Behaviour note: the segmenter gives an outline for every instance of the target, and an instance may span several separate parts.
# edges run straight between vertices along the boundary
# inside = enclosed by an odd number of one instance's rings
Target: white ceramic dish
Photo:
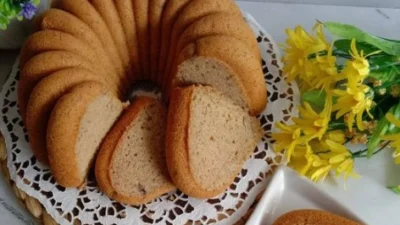
[[[315,184],[309,180],[299,176],[296,172],[286,167],[281,167],[276,172],[269,184],[257,207],[247,222],[248,225],[270,225],[281,215],[287,212],[298,209],[318,209],[327,211],[353,220],[365,224],[367,223],[359,218],[350,210],[323,191]]]

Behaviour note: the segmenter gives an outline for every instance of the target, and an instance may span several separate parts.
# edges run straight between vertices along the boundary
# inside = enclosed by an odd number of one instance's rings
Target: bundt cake
[[[35,21],[36,32],[29,37],[22,48],[20,63],[21,71],[18,84],[18,105],[27,130],[32,151],[39,161],[49,165],[57,182],[64,187],[82,187],[97,156],[95,170],[100,189],[112,198],[125,203],[134,204],[144,203],[177,187],[190,196],[205,198],[219,194],[228,186],[249,156],[261,136],[261,130],[254,116],[262,112],[266,105],[266,88],[262,71],[260,55],[254,35],[242,17],[240,10],[233,0],[55,0],[50,8]],[[141,81],[149,81],[159,86],[163,93],[162,101],[138,96],[128,107],[131,88]],[[227,164],[223,167],[211,158],[206,155],[223,157]],[[190,157],[180,161],[182,154]]]

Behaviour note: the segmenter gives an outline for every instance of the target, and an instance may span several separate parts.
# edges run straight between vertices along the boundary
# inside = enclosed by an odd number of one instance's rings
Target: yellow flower
[[[312,165],[313,161],[313,153],[310,146],[306,144],[302,146],[297,146],[294,151],[290,163],[289,161],[288,166],[292,168],[298,172],[302,175],[305,175],[308,171]]]
[[[353,171],[354,167],[354,163],[351,152],[347,148],[343,146],[346,140],[344,132],[340,130],[334,130],[336,131],[327,132],[324,136],[322,140],[312,140],[309,145],[310,145],[314,153],[313,160],[313,165],[310,170],[306,175],[315,181],[323,180],[327,175],[330,171],[334,171],[337,176],[342,175],[346,180],[350,176],[357,176],[357,174]]]
[[[309,55],[317,53],[328,49],[329,45],[324,37],[319,34],[318,37],[314,37],[307,33],[301,26],[297,26],[294,30],[286,29],[286,31],[288,38],[286,41],[286,45],[284,48],[285,54],[281,61],[284,63],[283,72],[287,74],[287,80],[290,82],[294,80],[297,76],[301,76],[301,79],[308,81],[310,81],[313,74],[309,71],[312,64],[308,59]]]
[[[291,161],[287,165],[302,175],[308,177],[314,181],[318,181],[325,178],[331,169],[332,165],[329,165],[328,160],[322,159],[314,153],[309,144],[306,143],[305,145],[296,147],[293,153]]]
[[[280,129],[283,132],[278,133],[274,133],[273,132],[272,137],[275,141],[274,146],[274,151],[279,152],[283,152],[281,151],[286,150],[285,154],[288,161],[289,162],[290,162],[291,156],[294,151],[295,148],[299,145],[304,144],[305,140],[301,135],[301,129],[294,125],[286,125],[279,122],[276,122],[276,127]]]
[[[318,113],[314,111],[309,103],[305,102],[303,107],[299,107],[300,118],[293,118],[294,123],[303,131],[306,136],[307,140],[312,140],[310,139],[316,138],[321,139],[325,133],[328,127],[328,123],[329,123],[332,110],[332,99],[329,94],[326,99],[324,109],[322,112]]]
[[[359,176],[353,171],[354,167],[354,160],[353,160],[351,152],[344,146],[331,140],[326,140],[326,144],[330,147],[331,152],[325,155],[324,157],[327,157],[329,161],[329,164],[332,165],[335,170],[336,174],[336,176],[343,174],[345,180],[346,178],[347,180],[348,176]]]
[[[400,133],[397,134],[387,135],[382,136],[381,138],[384,140],[391,141],[390,147],[394,148],[393,157],[395,159],[395,163],[398,164],[400,164]],[[389,122],[393,124],[397,127],[400,127],[400,120],[397,119],[393,114],[389,113],[388,112],[385,116]]]
[[[324,135],[326,141],[327,140],[331,140],[337,143],[344,144],[346,141],[346,137],[344,131],[340,130],[335,130],[328,132]]]
[[[332,165],[329,165],[329,163],[327,160],[323,159],[318,155],[316,154],[314,154],[308,159],[312,161],[311,167],[310,168],[305,175],[311,179],[312,181],[317,182],[321,180],[324,180],[327,175],[328,175],[332,168]]]
[[[369,90],[368,86],[362,84],[358,86],[348,86],[346,91],[337,89],[333,91],[334,95],[338,97],[337,102],[332,108],[333,111],[337,111],[336,116],[336,120],[342,116],[347,113],[346,120],[347,125],[349,130],[351,131],[355,120],[359,130],[364,130],[364,127],[362,119],[363,114],[365,110],[372,119],[372,115],[368,112],[370,111],[372,105],[372,101],[371,97],[367,97],[366,94]]]
[[[365,58],[378,53],[382,51],[379,51],[373,52],[367,55],[364,55],[364,53],[362,49],[359,53],[356,47],[356,40],[352,38],[351,44],[351,48],[350,55],[352,56],[352,60],[348,60],[345,64],[345,68],[340,72],[348,77],[348,86],[355,86],[362,83],[363,81],[368,75],[370,71],[369,64],[368,60]]]
[[[325,90],[331,90],[333,86],[337,82],[346,78],[343,74],[339,73],[336,66],[336,56],[332,56],[332,46],[330,46],[326,55],[317,55],[314,60],[312,60],[314,67],[311,67],[313,75],[315,74],[310,82],[313,89],[319,89],[321,88]]]
[[[326,140],[330,140],[340,144],[344,144],[346,142],[346,138],[345,133],[341,130],[332,130],[334,131],[330,131],[324,134],[323,138],[321,140],[315,139],[311,140],[309,143],[312,149],[316,154],[329,151],[329,149],[330,147],[326,144]]]

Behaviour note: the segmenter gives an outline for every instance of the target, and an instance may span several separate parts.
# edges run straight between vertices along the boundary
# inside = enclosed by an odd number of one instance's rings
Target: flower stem
[[[365,150],[360,150],[356,152],[352,153],[352,157],[355,158],[367,158],[368,156],[367,154],[363,154],[365,153],[369,150],[367,149],[363,149]],[[371,155],[375,155],[379,153],[380,152],[390,144],[390,141],[388,141],[384,143],[382,147],[381,147],[376,151]]]
[[[332,53],[332,55],[348,59],[351,59],[352,57],[351,55],[344,53],[342,52],[344,51],[338,50],[333,50]]]

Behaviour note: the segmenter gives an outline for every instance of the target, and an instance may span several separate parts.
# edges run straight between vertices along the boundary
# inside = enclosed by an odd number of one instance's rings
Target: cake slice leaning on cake
[[[169,51],[166,58],[167,62],[164,68],[164,84],[170,80],[170,72],[175,58],[176,52],[176,46],[179,38],[186,29],[192,24],[199,19],[205,16],[210,15],[214,13],[221,12],[228,12],[233,15],[237,15],[238,17],[242,15],[240,9],[237,5],[234,0],[193,0],[189,2],[178,16],[174,22],[173,28],[171,31],[171,37],[169,45]]]
[[[57,182],[64,187],[80,187],[84,185],[93,161],[102,141],[120,115],[123,109],[123,103],[111,93],[101,83],[94,81],[87,81],[78,85],[59,99],[53,109],[48,123],[47,134],[47,143],[49,162],[50,167]]]
[[[266,87],[261,67],[261,63],[258,58],[244,42],[236,38],[222,35],[201,38],[187,45],[181,52],[173,68],[172,77],[170,80],[170,90],[177,86],[196,84],[209,85],[217,88],[232,99],[236,104],[244,108],[248,108],[252,115],[257,115],[263,111],[267,102],[267,94]]]
[[[173,182],[181,191],[190,196],[200,198],[211,198],[221,193],[230,185],[252,153],[256,145],[262,136],[262,130],[258,120],[250,115],[239,106],[235,105],[231,99],[225,96],[215,88],[203,86],[191,86],[183,88],[176,88],[172,94],[168,116],[166,143],[166,156],[168,169]]]
[[[146,97],[137,97],[126,110],[104,140],[97,158],[95,169],[97,181],[100,189],[113,199],[126,204],[144,204],[163,194],[176,189],[169,177],[165,160],[165,150],[164,146],[167,112],[166,108],[160,101]]]

